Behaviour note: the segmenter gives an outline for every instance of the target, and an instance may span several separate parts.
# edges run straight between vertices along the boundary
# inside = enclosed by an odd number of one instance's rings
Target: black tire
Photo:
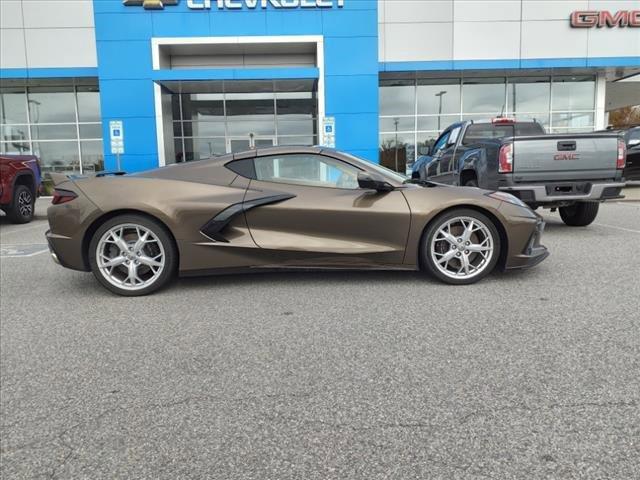
[[[473,178],[465,181],[464,186],[467,187],[478,187],[478,184],[477,179]]]
[[[9,219],[13,223],[20,224],[29,223],[34,217],[35,197],[31,189],[24,185],[16,185],[14,189],[12,202],[6,213]]]
[[[599,203],[595,202],[580,202],[567,207],[560,207],[559,210],[560,215],[564,223],[569,226],[583,227],[592,223],[597,216],[599,209]]]
[[[144,296],[159,290],[164,287],[174,279],[178,266],[178,253],[173,237],[161,223],[149,217],[133,214],[127,214],[114,217],[108,220],[97,229],[90,242],[88,256],[90,267],[96,279],[106,288],[116,294],[124,296]],[[137,290],[128,290],[112,284],[101,272],[96,259],[98,244],[101,238],[109,229],[121,224],[129,224],[138,225],[151,231],[162,245],[164,252],[164,268],[155,281],[148,286]]]
[[[464,285],[476,283],[493,271],[499,259],[501,246],[499,233],[493,221],[487,216],[475,210],[462,208],[456,208],[440,215],[430,222],[425,231],[421,240],[420,259],[422,268],[434,277],[446,283],[456,285]],[[491,257],[480,272],[468,278],[453,278],[446,275],[440,271],[431,255],[431,247],[432,241],[437,232],[444,223],[457,217],[468,217],[477,220],[486,226],[492,238],[493,246],[493,251]]]

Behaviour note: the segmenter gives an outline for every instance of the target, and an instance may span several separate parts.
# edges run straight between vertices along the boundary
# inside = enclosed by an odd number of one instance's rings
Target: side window
[[[441,136],[436,142],[433,149],[433,155],[435,155],[444,149],[447,145],[449,137],[451,132],[449,131],[448,131],[441,135]]]
[[[359,171],[357,168],[343,162],[325,156],[310,154],[291,154],[289,155],[278,155],[259,157],[254,160],[256,179],[261,181],[331,188],[354,189],[358,188],[357,176]]]
[[[447,146],[449,146],[453,145],[457,142],[458,138],[459,135],[461,131],[461,127],[455,127],[451,132],[447,141]]]

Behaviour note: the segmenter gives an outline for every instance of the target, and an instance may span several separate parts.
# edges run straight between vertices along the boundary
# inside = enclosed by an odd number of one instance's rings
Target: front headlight
[[[495,199],[516,205],[522,207],[530,208],[524,202],[515,196],[508,193],[499,191],[494,191],[496,192],[492,192],[485,194],[488,196]]]

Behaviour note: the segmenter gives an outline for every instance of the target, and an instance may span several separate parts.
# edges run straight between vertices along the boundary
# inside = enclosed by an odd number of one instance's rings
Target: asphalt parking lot
[[[158,294],[138,299],[117,298],[99,286],[92,276],[56,267],[44,250],[44,203],[39,203],[40,218],[28,225],[15,226],[0,217],[0,338],[1,478],[218,478],[222,479],[543,478],[640,479],[640,202],[604,204],[595,225],[581,229],[565,227],[556,214],[545,213],[548,223],[544,241],[553,255],[534,270],[495,275],[472,287],[447,287],[416,273],[288,273],[184,279]]]

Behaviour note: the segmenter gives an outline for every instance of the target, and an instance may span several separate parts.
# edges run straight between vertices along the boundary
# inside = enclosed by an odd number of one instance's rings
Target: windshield
[[[527,136],[542,135],[546,133],[543,128],[538,122],[525,122],[527,123],[504,124],[478,123],[470,125],[467,129],[462,144],[467,145],[483,140],[492,139],[497,139],[514,136]]]
[[[383,166],[350,154],[343,153],[346,157],[351,157],[362,162],[366,162],[368,168],[377,172],[383,176],[389,178],[391,181],[402,184],[408,177]]]

